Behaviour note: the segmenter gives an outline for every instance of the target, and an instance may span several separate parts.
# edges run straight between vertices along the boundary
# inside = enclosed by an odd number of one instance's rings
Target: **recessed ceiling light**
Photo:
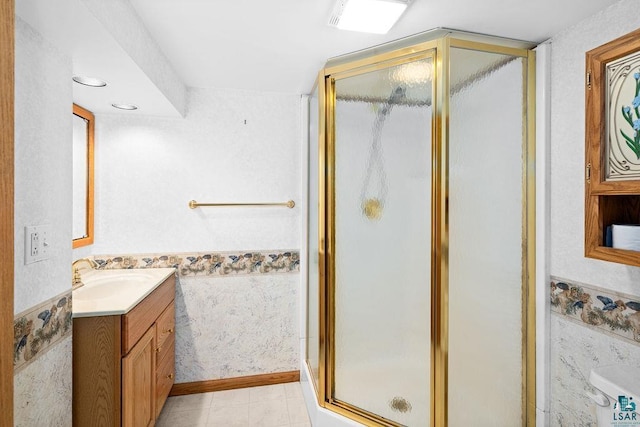
[[[136,110],[139,108],[135,105],[131,104],[118,104],[114,103],[113,105],[112,103],[112,107],[123,110]]]
[[[378,34],[386,34],[394,25],[406,9],[410,0],[337,0],[331,16],[329,20],[329,25],[337,27],[338,29]]]
[[[92,77],[78,76],[74,76],[73,75],[72,80],[80,84],[93,87],[103,87],[107,85],[107,82],[98,78]]]

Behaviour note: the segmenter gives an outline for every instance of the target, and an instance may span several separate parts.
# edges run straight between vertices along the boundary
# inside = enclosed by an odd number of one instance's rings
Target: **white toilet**
[[[640,367],[634,366],[613,365],[611,366],[604,366],[592,369],[590,375],[590,382],[595,389],[595,393],[586,393],[595,402],[597,411],[597,427],[628,426],[640,426]]]

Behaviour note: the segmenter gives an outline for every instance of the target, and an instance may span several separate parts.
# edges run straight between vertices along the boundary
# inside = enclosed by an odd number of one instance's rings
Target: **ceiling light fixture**
[[[329,20],[329,25],[344,30],[378,34],[386,34],[398,20],[407,8],[410,0],[337,0]]]
[[[131,104],[118,104],[114,103],[113,105],[112,103],[112,107],[123,110],[136,110],[139,108],[135,105]]]
[[[72,79],[75,82],[86,86],[97,87],[103,87],[107,85],[107,82],[101,79],[93,77],[77,76],[73,76]]]

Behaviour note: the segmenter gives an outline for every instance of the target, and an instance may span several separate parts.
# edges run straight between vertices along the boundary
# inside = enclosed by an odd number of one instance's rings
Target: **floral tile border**
[[[165,267],[175,267],[180,276],[218,276],[286,273],[296,273],[300,271],[300,258],[299,251],[287,250],[270,250],[264,251],[211,252],[148,254],[113,255],[93,256],[100,269],[160,268]]]
[[[621,293],[581,283],[552,276],[550,284],[551,312],[570,320],[635,344],[640,346],[640,297]]]
[[[71,288],[69,291],[52,298],[15,316],[14,317],[14,374],[20,371],[67,336],[71,335],[72,329],[72,293]]]

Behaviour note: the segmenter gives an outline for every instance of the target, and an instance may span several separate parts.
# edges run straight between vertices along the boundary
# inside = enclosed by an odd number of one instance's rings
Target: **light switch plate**
[[[41,225],[37,226],[25,226],[25,265],[44,260],[49,258],[49,236],[50,226],[46,225]]]

